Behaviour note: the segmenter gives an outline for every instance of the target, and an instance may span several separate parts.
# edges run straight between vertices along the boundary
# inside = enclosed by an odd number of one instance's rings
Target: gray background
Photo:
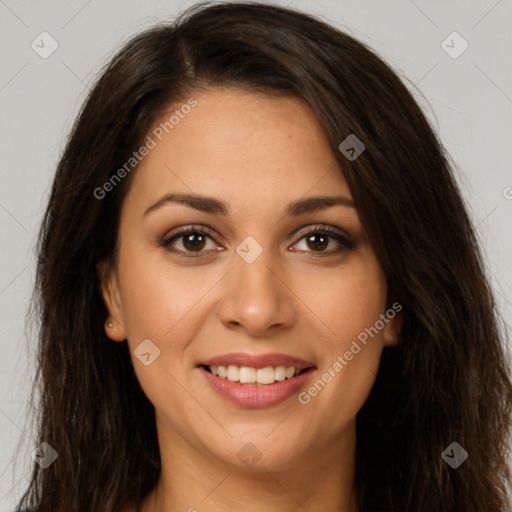
[[[65,137],[93,78],[122,41],[156,21],[173,16],[194,2],[172,0],[164,1],[120,0],[46,1],[0,0],[0,100],[1,116],[0,259],[0,330],[2,353],[0,360],[0,510],[11,511],[26,482],[34,446],[25,408],[33,373],[35,337],[26,327],[25,313],[34,279],[35,239],[57,161],[64,144]],[[512,4],[511,0],[453,1],[296,0],[288,2],[275,2],[319,15],[369,44],[403,76],[423,107],[457,166],[457,175],[487,255],[488,267],[509,332],[512,318],[512,245],[510,228],[512,217],[511,133],[512,117],[512,60],[509,56],[512,45]],[[459,32],[470,47],[456,59],[449,56],[440,45],[453,30]],[[48,59],[42,59],[30,46],[44,30],[58,42],[58,48]],[[448,39],[449,45],[459,48],[460,41]],[[20,438],[24,441],[22,451],[16,449]],[[16,454],[20,462],[13,464]]]

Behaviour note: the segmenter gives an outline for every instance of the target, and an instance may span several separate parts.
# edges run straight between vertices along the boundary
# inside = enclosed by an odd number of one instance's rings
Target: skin
[[[246,511],[288,512],[302,510],[341,512],[355,511],[354,476],[356,436],[355,418],[373,386],[383,348],[398,343],[401,316],[397,315],[307,404],[298,403],[297,394],[279,405],[257,409],[241,408],[227,401],[211,389],[196,365],[214,356],[231,352],[258,354],[274,352],[297,356],[312,362],[317,367],[302,390],[307,390],[347,350],[365,328],[372,326],[386,310],[386,280],[354,207],[339,205],[293,217],[284,215],[287,203],[312,196],[352,196],[314,113],[302,99],[294,97],[273,98],[239,90],[218,88],[195,95],[198,105],[142,160],[122,206],[116,264],[102,266],[102,294],[110,316],[105,328],[110,339],[128,343],[137,377],[155,410],[163,473],[155,490],[145,499],[141,512],[185,511],[226,512],[235,508]],[[229,215],[205,213],[185,205],[169,202],[144,216],[144,211],[169,192],[203,194],[222,200],[229,206]],[[178,227],[192,224],[210,228],[211,237],[199,244],[200,257],[186,259],[178,251],[195,250],[180,237],[167,248],[158,243]],[[249,235],[264,249],[260,256],[250,265],[236,253],[236,247]],[[160,355],[147,367],[132,353],[144,339],[149,339],[161,350]],[[315,225],[324,223],[353,240],[357,247],[349,250],[332,238],[324,239]],[[236,454],[248,442],[256,446],[262,458],[250,468]],[[299,231],[302,227],[317,235],[313,244]]]

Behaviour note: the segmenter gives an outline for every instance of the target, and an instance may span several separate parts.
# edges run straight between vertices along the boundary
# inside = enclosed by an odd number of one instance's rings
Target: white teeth
[[[286,377],[286,367],[284,366],[277,366],[275,370],[275,379],[278,381],[284,381]]]
[[[261,368],[257,370],[256,379],[258,383],[263,384],[271,384],[275,382],[275,371],[273,367],[264,367],[266,368]],[[293,375],[295,372],[295,368],[291,368]]]
[[[295,373],[295,369],[292,367],[287,367],[286,370],[286,378],[291,378],[293,377]]]
[[[235,382],[239,381],[239,378],[240,368],[234,365],[229,365],[227,368],[227,379],[231,381]]]
[[[241,367],[239,373],[239,379],[240,383],[254,383],[256,382],[257,374],[257,370],[253,368],[247,367]]]
[[[292,378],[301,372],[299,368],[282,366],[274,367],[270,366],[258,369],[250,367],[239,367],[235,365],[226,366],[210,366],[209,368],[212,374],[224,379],[224,378],[233,382],[240,382],[241,384],[250,383],[256,383],[266,385]]]

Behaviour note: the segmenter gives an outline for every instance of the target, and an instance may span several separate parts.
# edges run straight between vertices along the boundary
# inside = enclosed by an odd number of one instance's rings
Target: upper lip
[[[199,366],[203,365],[210,366],[226,366],[233,365],[241,367],[264,368],[269,366],[276,367],[278,366],[293,367],[300,369],[306,369],[314,366],[313,363],[300,358],[283,354],[275,353],[261,354],[229,353],[216,356],[200,363]]]

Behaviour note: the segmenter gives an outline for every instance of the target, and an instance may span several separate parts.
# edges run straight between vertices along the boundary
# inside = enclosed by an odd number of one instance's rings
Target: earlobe
[[[388,323],[385,325],[383,334],[384,338],[384,346],[396,346],[400,344],[400,337],[402,325],[402,313],[397,313],[394,318],[390,319]]]
[[[112,320],[107,320],[105,324],[105,331],[108,337],[112,340],[118,342],[123,342],[126,338],[125,331],[121,328],[117,328]]]
[[[114,341],[124,341],[126,338],[126,333],[124,327],[119,289],[117,277],[115,270],[109,261],[102,261],[97,266],[100,292],[109,315],[105,325],[105,331],[107,336]]]

